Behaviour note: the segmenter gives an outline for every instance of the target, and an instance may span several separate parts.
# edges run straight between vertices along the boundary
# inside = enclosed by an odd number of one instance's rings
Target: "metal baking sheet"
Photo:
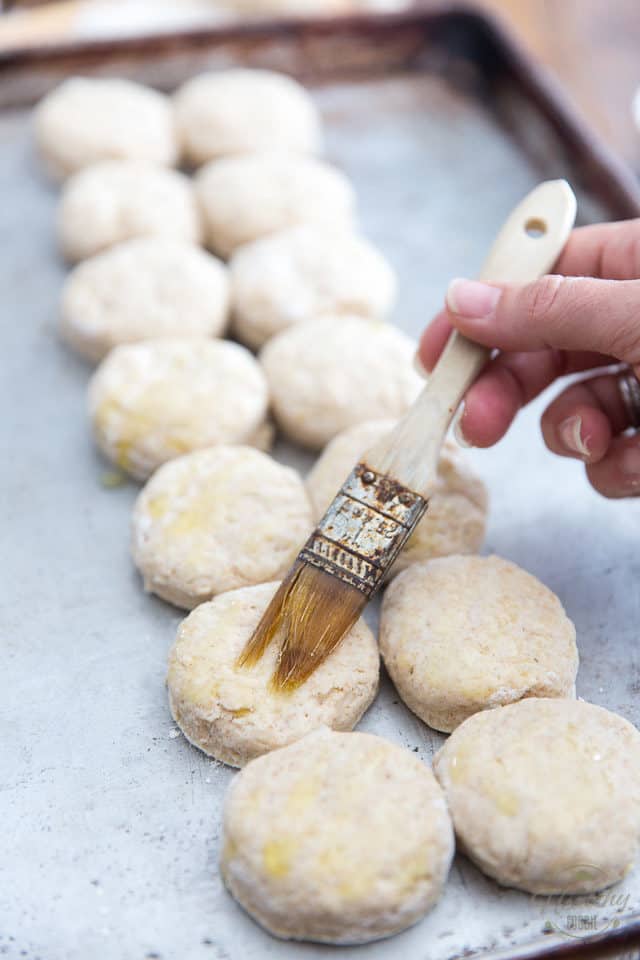
[[[2,519],[0,827],[0,954],[37,960],[177,958],[184,960],[292,960],[346,955],[346,950],[274,940],[250,920],[225,892],[216,869],[222,798],[234,772],[191,748],[170,720],[164,687],[166,656],[182,613],[143,593],[128,554],[128,519],[137,486],[105,487],[106,465],[92,449],[85,414],[86,367],[56,340],[56,309],[65,270],[54,254],[55,189],[42,180],[32,153],[28,110],[13,110],[0,116],[2,377],[0,446]],[[351,176],[358,192],[363,230],[385,251],[400,275],[400,296],[393,322],[416,336],[438,306],[450,277],[474,272],[504,215],[539,178],[567,174],[578,189],[583,221],[633,213],[633,197],[608,166],[589,179],[595,160],[572,154],[527,91],[503,88],[490,97],[477,95],[478,64],[459,55],[448,64],[424,57],[425,70],[399,63],[343,80],[325,77],[312,87],[326,122],[328,156]],[[576,464],[547,455],[536,425],[544,400],[528,409],[498,448],[468,454],[489,485],[492,503],[486,550],[511,558],[556,590],[577,626],[581,660],[577,693],[640,724],[640,553],[640,501],[608,502],[591,491]],[[549,901],[502,889],[458,856],[443,899],[421,923],[395,938],[347,951],[371,959],[441,960],[476,953],[529,956],[584,943],[593,930],[573,930],[571,916],[594,916],[598,933],[629,927],[640,908],[640,869],[615,889],[615,904]],[[385,679],[379,696],[360,726],[417,751],[426,762],[443,740],[406,710]],[[280,444],[277,455],[306,469],[311,458]]]

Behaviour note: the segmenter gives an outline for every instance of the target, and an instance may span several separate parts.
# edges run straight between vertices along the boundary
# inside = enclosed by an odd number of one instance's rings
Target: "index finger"
[[[627,280],[640,278],[640,217],[632,220],[583,226],[573,230],[563,252],[554,267],[554,273],[577,277],[593,277],[598,279]],[[432,369],[452,330],[445,308],[440,311],[421,336],[420,357],[427,370]]]
[[[577,277],[578,276],[612,280],[631,280],[640,278],[640,218],[619,222],[598,224],[580,227],[573,230],[567,243],[553,270],[554,273]]]

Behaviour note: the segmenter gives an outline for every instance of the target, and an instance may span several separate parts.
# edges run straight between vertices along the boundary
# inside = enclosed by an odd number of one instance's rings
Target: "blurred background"
[[[529,51],[555,74],[590,123],[632,167],[640,172],[640,137],[634,118],[633,99],[640,80],[640,2],[636,0],[479,0],[466,4],[490,12],[504,21]],[[48,0],[8,0],[0,5],[0,51],[80,39],[109,38],[212,26],[249,18],[283,15],[316,15],[333,16],[358,11],[388,11],[406,8],[407,0]],[[456,4],[430,4],[426,6],[452,6]]]

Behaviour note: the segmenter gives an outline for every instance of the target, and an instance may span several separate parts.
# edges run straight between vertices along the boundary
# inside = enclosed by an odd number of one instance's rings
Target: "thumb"
[[[451,324],[470,338],[484,345],[510,351],[531,351],[549,347],[568,350],[592,351],[612,356],[631,365],[640,364],[640,280],[623,281],[555,276],[546,276],[530,284],[497,286],[459,278],[450,284],[447,294],[447,308]]]

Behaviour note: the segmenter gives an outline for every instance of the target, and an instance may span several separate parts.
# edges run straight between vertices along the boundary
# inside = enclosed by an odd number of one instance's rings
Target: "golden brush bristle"
[[[282,638],[277,667],[271,682],[273,689],[280,691],[292,690],[302,684],[331,653],[358,619],[368,600],[361,591],[311,564],[298,561],[283,581],[264,613],[256,629],[239,658],[238,664],[249,666],[260,660],[268,645],[278,636]]]

